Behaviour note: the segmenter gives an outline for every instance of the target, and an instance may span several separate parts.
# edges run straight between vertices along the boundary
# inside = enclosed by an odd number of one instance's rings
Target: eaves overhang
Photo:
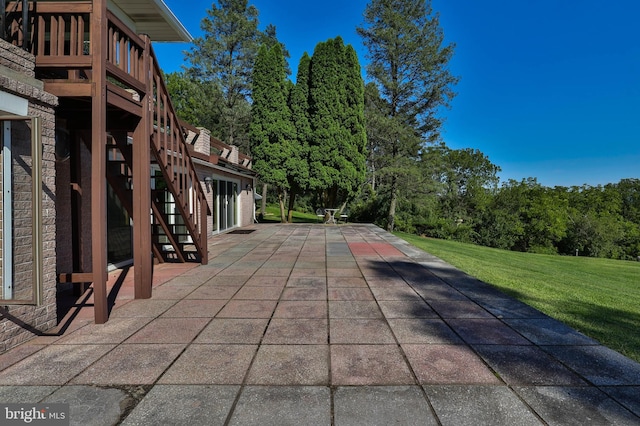
[[[194,39],[189,32],[162,0],[110,0],[114,5],[121,10],[134,25],[137,33],[142,34],[147,34],[153,42],[190,42]]]

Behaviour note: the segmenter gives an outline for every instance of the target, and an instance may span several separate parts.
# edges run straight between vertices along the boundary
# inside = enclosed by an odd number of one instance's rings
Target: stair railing
[[[151,57],[151,76],[153,96],[153,132],[151,136],[151,145],[152,153],[159,165],[168,187],[174,198],[195,246],[203,264],[207,264],[207,215],[210,211],[207,202],[205,193],[195,168],[193,160],[188,150],[184,130],[180,124],[171,101],[152,46],[148,50]]]
[[[143,98],[147,86],[147,80],[151,81],[151,92],[147,94],[152,100],[151,120],[152,126],[149,138],[151,151],[161,171],[169,191],[172,195],[200,260],[204,264],[208,262],[207,247],[207,216],[209,209],[203,188],[188,150],[185,135],[169,96],[158,62],[150,42],[146,36],[139,36],[133,32],[113,14],[108,12],[107,74],[118,86],[131,93],[135,98],[135,93],[139,92],[139,99],[131,99],[134,103]],[[154,213],[157,217],[162,214],[153,203]],[[149,60],[145,61],[143,55],[149,55]],[[149,64],[149,69],[145,69],[145,64]],[[176,251],[180,249],[173,244]]]

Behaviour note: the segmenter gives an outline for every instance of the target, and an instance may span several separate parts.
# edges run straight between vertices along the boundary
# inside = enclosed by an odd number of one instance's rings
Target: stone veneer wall
[[[41,117],[43,150],[42,165],[42,223],[43,259],[43,297],[42,304],[38,306],[28,305],[3,305],[0,301],[0,352],[27,340],[34,336],[34,331],[47,331],[57,324],[56,301],[56,246],[55,151],[55,113],[54,108],[57,104],[57,98],[43,90],[43,83],[34,78],[35,72],[35,58],[30,54],[0,39],[0,90],[28,100],[28,115]],[[15,230],[14,264],[16,264],[16,279],[31,279],[33,266],[30,262],[31,244],[29,219],[27,235],[18,238],[24,230]],[[14,201],[14,208],[30,211],[29,198],[22,201]],[[14,139],[20,137],[20,125],[13,135]],[[14,187],[21,192],[17,181]],[[15,226],[20,226],[20,221],[16,221]]]

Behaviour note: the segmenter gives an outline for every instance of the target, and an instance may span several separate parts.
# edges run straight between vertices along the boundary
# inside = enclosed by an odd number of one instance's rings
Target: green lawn
[[[640,362],[640,262],[621,261],[595,258],[542,255],[507,251],[443,240],[430,239],[397,232],[397,236],[461,269],[467,273],[493,285],[516,298],[559,320],[610,347]]]
[[[275,205],[267,205],[265,213],[262,222],[267,222],[271,223],[275,222],[280,223],[281,219],[279,206]],[[293,214],[293,223],[319,223],[318,216],[314,213],[305,213],[294,211]],[[260,211],[258,210],[256,214],[259,215]]]

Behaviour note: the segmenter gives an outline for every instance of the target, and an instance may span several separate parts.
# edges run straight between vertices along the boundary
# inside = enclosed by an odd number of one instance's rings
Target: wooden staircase
[[[81,266],[82,270],[59,271],[72,282],[93,282],[95,321],[100,324],[107,321],[109,309],[107,301],[107,181],[133,220],[134,297],[151,298],[153,278],[153,262],[151,254],[159,261],[197,261],[207,264],[207,216],[210,212],[204,192],[185,141],[185,134],[170,99],[149,37],[137,33],[108,9],[111,5],[108,0],[52,1],[0,1],[5,8],[2,26],[4,39],[35,55],[35,78],[44,82],[44,90],[57,96],[61,103],[55,116],[68,121],[70,133],[84,134],[83,140],[91,152],[90,161],[81,164],[82,171],[91,175],[85,181],[90,195],[82,205],[81,210],[90,217],[90,230],[84,229],[77,240],[89,240],[90,261]],[[152,178],[163,186],[151,187]]]
[[[149,176],[155,183],[151,193],[151,203],[153,215],[151,233],[153,253],[158,262],[202,262],[202,255],[198,250],[198,246],[194,241],[194,236],[188,228],[178,206],[181,201],[177,201],[169,187],[171,183],[167,183],[163,175]],[[133,154],[132,146],[127,143],[127,137],[112,137],[108,139],[107,152],[107,180],[114,192],[129,215],[133,216],[132,190],[133,172],[132,174]]]
[[[57,1],[36,3],[28,2],[29,11],[22,10],[25,3],[18,1],[0,2],[5,5],[5,28],[10,29],[4,38],[29,50],[36,58],[36,76],[44,80],[46,90],[60,97],[79,99],[98,96],[96,87],[103,86],[107,104],[106,110],[117,110],[132,117],[138,116],[146,129],[136,136],[145,140],[151,154],[150,163],[161,175],[148,177],[163,185],[151,191],[153,253],[159,261],[193,261],[207,263],[207,215],[210,211],[186,143],[186,131],[180,124],[163,79],[162,73],[148,36],[136,34],[109,10],[100,11],[101,6],[90,0],[79,0],[74,2]],[[107,178],[132,217],[131,184],[133,177],[132,169],[140,166],[125,138],[113,138],[115,145],[107,149],[118,149],[117,160],[109,160]],[[97,62],[92,41],[106,40],[105,45],[99,49],[104,56]],[[114,134],[123,130],[110,129],[107,122],[107,132]],[[106,19],[93,19],[104,12]],[[98,63],[105,76],[96,70]],[[25,18],[30,25],[24,26]]]

